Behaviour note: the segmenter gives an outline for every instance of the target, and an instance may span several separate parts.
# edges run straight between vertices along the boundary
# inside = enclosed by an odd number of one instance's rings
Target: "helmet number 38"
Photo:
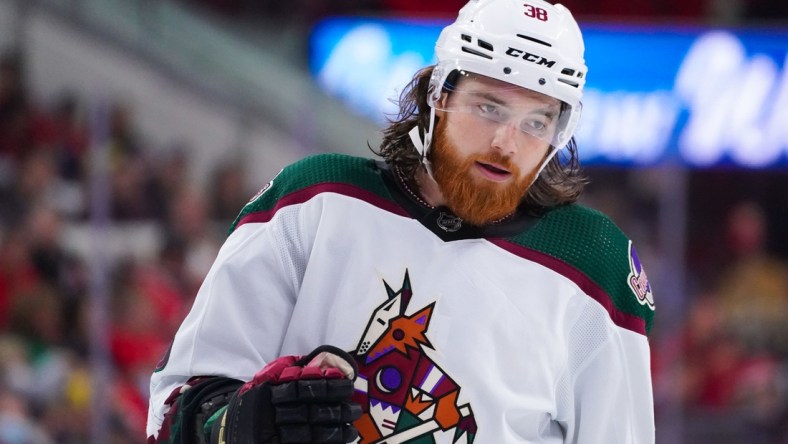
[[[525,15],[532,18],[535,18],[542,21],[547,21],[548,19],[547,11],[545,9],[531,5],[531,4],[526,3],[523,5],[525,8]]]

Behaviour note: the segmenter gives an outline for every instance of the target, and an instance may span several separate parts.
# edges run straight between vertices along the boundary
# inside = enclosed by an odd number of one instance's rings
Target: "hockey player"
[[[653,321],[654,301],[648,280],[631,241],[603,214],[576,204],[583,187],[572,136],[579,119],[586,72],[582,34],[567,8],[537,0],[472,0],[461,10],[458,19],[443,30],[436,45],[437,64],[418,72],[401,97],[399,117],[385,130],[379,160],[326,154],[309,157],[286,168],[243,208],[169,350],[152,377],[148,426],[149,442],[271,443],[344,442],[377,443],[653,443],[655,435],[647,334]]]

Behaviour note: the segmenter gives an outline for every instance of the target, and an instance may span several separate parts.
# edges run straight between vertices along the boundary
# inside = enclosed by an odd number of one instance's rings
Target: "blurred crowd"
[[[106,396],[112,443],[142,442],[146,417],[149,377],[184,316],[235,215],[251,194],[244,186],[243,170],[236,164],[217,165],[212,178],[202,187],[190,181],[187,148],[163,154],[134,129],[133,110],[119,102],[109,109],[107,139],[99,147],[94,144],[87,111],[80,98],[66,93],[48,103],[34,103],[26,87],[23,60],[14,53],[5,53],[0,61],[0,443],[90,443],[92,406],[96,405],[94,396]],[[112,361],[107,394],[92,393],[95,368],[91,367],[91,334],[97,320],[91,309],[98,300],[109,308],[106,344]],[[109,224],[103,227],[91,210],[100,167],[105,173]],[[102,258],[101,267],[109,276],[104,295],[96,292],[93,256]],[[130,256],[111,246],[119,242],[124,245],[153,245]],[[99,246],[92,243],[102,228],[109,235]],[[93,148],[103,150],[105,156],[93,156]],[[96,166],[92,159],[103,159],[104,166]]]
[[[251,195],[242,165],[231,162],[217,166],[204,185],[191,180],[188,147],[166,150],[151,143],[134,127],[134,110],[120,101],[108,109],[106,139],[96,140],[83,98],[65,91],[60,96],[34,101],[27,87],[24,62],[14,51],[3,53],[0,62],[0,443],[89,443],[96,396],[105,396],[112,443],[142,442],[146,415],[149,377],[186,312],[235,215]],[[678,329],[662,330],[658,314],[656,332],[652,339],[655,394],[658,416],[680,409],[686,443],[788,443],[788,265],[769,249],[769,217],[757,201],[731,202],[712,228],[722,233],[705,259],[713,272],[704,273],[704,265],[691,264],[687,309]],[[97,318],[92,308],[99,301],[109,306],[107,341],[111,366],[108,393],[95,394],[96,369],[92,366]],[[202,0],[218,8],[261,8],[282,2],[246,2],[242,0]],[[96,214],[96,192],[107,192],[107,227]],[[96,269],[105,269],[109,278],[105,293],[98,292]],[[111,244],[119,242],[126,245],[151,245],[125,255]],[[408,0],[379,1],[393,8],[408,9]],[[110,234],[101,246],[90,242],[103,229]],[[435,3],[456,12],[456,5],[449,1]],[[610,5],[621,3],[610,0],[586,4]],[[694,2],[665,2],[689,8]],[[659,307],[659,282],[653,282]],[[658,5],[644,0],[629,4]],[[100,265],[94,259],[100,250]]]
[[[707,227],[720,233],[712,250],[715,256],[700,263],[688,263],[690,286],[685,315],[676,331],[662,331],[654,345],[653,361],[655,394],[658,415],[670,413],[666,409],[680,408],[684,419],[686,443],[735,443],[788,444],[788,263],[770,250],[769,223],[764,208],[754,200],[743,200],[732,204],[717,228]]]

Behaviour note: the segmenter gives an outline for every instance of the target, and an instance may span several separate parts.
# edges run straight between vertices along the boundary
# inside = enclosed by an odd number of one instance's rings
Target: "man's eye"
[[[525,124],[525,129],[529,129],[538,131],[542,131],[546,128],[546,124],[544,122],[537,120],[532,120],[530,121],[526,121]]]
[[[497,106],[492,104],[482,104],[478,106],[480,110],[483,114],[497,114],[498,112]]]

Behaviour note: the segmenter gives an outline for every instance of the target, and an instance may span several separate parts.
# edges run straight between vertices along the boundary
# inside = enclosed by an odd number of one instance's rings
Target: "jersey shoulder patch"
[[[643,266],[632,243],[610,218],[598,211],[581,205],[573,204],[554,209],[542,216],[541,220],[530,229],[509,240],[524,247],[552,257],[588,278],[608,297],[615,311],[631,317],[639,318],[645,326],[645,334],[651,330],[654,313],[654,298]]]
[[[228,231],[232,232],[244,218],[253,213],[275,211],[286,197],[307,193],[313,195],[325,192],[340,191],[346,194],[372,195],[389,201],[393,200],[381,177],[381,172],[374,160],[333,153],[312,155],[290,165],[282,170],[245,205]]]

